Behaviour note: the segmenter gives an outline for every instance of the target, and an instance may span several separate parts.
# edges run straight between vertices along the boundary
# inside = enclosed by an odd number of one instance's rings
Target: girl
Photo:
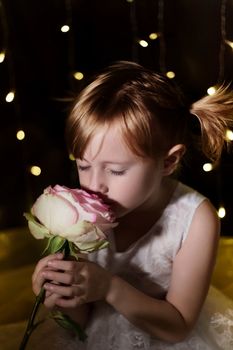
[[[68,119],[67,132],[69,146],[76,159],[81,188],[99,194],[111,207],[117,216],[118,226],[109,235],[110,246],[106,249],[89,254],[88,259],[81,262],[62,260],[62,254],[48,256],[37,263],[33,277],[33,289],[36,295],[46,280],[45,287],[47,292],[44,304],[50,309],[58,307],[67,312],[78,322],[85,326],[88,338],[84,345],[75,338],[62,339],[58,334],[50,349],[83,349],[94,350],[117,349],[123,350],[144,349],[225,349],[230,349],[233,339],[230,328],[222,328],[222,334],[218,334],[217,313],[208,314],[210,296],[206,298],[216,257],[220,227],[215,208],[204,196],[176,180],[175,174],[186,151],[195,144],[202,149],[203,153],[215,163],[219,160],[224,143],[226,130],[233,121],[233,94],[220,87],[215,95],[206,97],[196,102],[191,106],[187,106],[179,90],[167,79],[132,62],[119,62],[96,78],[79,96]],[[194,119],[200,123],[200,134],[193,132]],[[227,318],[227,311],[220,316]],[[41,338],[40,348],[44,345]]]

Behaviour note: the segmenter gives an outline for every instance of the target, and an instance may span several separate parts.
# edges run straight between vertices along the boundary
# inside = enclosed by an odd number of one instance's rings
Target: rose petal
[[[42,225],[41,225],[38,223],[32,222],[34,221],[29,221],[28,224],[29,229],[32,235],[37,239],[42,239],[49,236],[49,232],[47,228]]]
[[[70,202],[63,198],[57,195],[49,194],[42,194],[35,203],[32,208],[32,212],[39,220],[43,225],[47,227],[49,231],[53,234],[59,234],[65,230],[67,226],[73,225],[78,219],[78,213],[74,206]]]

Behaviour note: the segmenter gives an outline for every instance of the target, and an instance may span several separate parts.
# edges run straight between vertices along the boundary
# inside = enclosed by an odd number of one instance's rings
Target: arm
[[[185,338],[197,319],[207,293],[215,260],[219,237],[219,222],[214,208],[208,201],[204,201],[198,208],[191,223],[188,236],[174,260],[170,286],[165,300],[160,300],[150,297],[136,289],[118,276],[114,276],[108,271],[93,263],[87,262],[55,261],[51,262],[52,267],[65,271],[63,273],[57,272],[51,272],[46,275],[46,279],[55,280],[68,286],[64,286],[46,283],[45,289],[61,296],[55,304],[62,307],[76,307],[84,303],[104,299],[133,324],[155,337],[166,341],[177,342]]]
[[[110,304],[133,324],[160,339],[173,342],[179,341],[186,337],[196,321],[207,293],[215,260],[219,237],[219,222],[214,209],[208,201],[204,201],[196,211],[187,237],[182,247],[174,260],[171,283],[165,300],[159,300],[149,297],[137,290],[121,279],[116,276],[112,277],[110,288],[107,294],[106,300]]]

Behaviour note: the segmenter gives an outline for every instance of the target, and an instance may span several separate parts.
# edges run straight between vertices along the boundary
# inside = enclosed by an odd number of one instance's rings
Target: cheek
[[[139,181],[138,176],[137,178],[136,176],[131,178],[126,181],[122,181],[119,185],[115,187],[111,197],[114,200],[123,207],[126,208],[130,208],[137,204],[140,201],[146,196],[148,189],[148,183],[147,179]]]
[[[88,176],[82,173],[79,173],[78,171],[78,175],[80,186],[82,187],[86,187],[88,184]]]

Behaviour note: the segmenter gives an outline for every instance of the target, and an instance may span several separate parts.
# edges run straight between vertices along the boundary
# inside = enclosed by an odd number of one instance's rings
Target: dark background
[[[135,0],[131,2],[124,0],[2,0],[0,4],[0,52],[5,50],[6,57],[0,67],[0,230],[26,225],[23,215],[46,186],[58,184],[76,187],[78,182],[74,164],[69,158],[64,139],[64,125],[73,98],[86,83],[91,75],[116,60],[131,60],[136,61],[158,72],[174,71],[176,75],[175,79],[191,102],[206,94],[207,88],[223,81],[231,83],[233,75],[233,50],[224,40],[233,41],[233,0]],[[184,166],[181,172],[181,179],[209,197],[217,209],[222,204],[226,209],[226,216],[222,221],[222,235],[233,235],[232,227],[233,207],[232,199],[233,155],[224,152],[220,166],[212,172],[204,173],[202,167],[204,159],[195,153],[189,163]],[[10,90],[15,90],[15,100],[11,103],[7,103],[4,98]],[[31,165],[38,165],[41,169],[41,176],[33,176],[30,172]],[[16,131],[23,128],[27,137],[22,141],[16,140]],[[80,81],[74,79],[73,74],[80,70],[84,75],[84,79]],[[143,49],[138,43],[139,38],[148,40],[149,46]],[[63,24],[70,24],[70,32],[62,33],[60,29]],[[153,41],[147,37],[152,32],[160,33],[159,38]]]

